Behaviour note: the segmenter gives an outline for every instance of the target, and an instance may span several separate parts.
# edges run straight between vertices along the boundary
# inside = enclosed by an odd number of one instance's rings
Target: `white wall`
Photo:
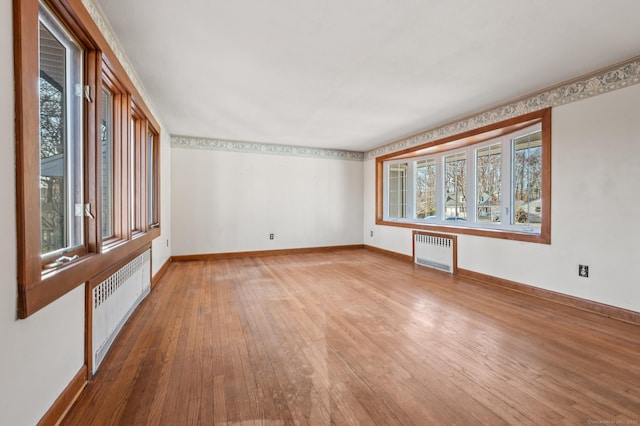
[[[170,136],[168,130],[161,125],[161,137],[160,168],[161,172],[160,179],[160,191],[161,215],[160,219],[161,227],[161,235],[152,242],[152,276],[156,274],[160,268],[164,265],[171,255],[171,250],[172,242],[170,238],[171,232],[171,157]]]
[[[552,220],[551,245],[534,244],[463,235],[459,235],[459,267],[494,276],[574,296],[640,312],[640,288],[636,265],[640,258],[638,220],[640,216],[640,198],[637,190],[640,176],[640,84],[552,109]],[[364,243],[411,256],[411,230],[400,228],[375,225],[375,159],[364,163]],[[590,265],[590,278],[578,278],[578,264]],[[374,230],[374,238],[369,237],[369,230]]]
[[[38,421],[84,364],[84,289],[80,287],[25,320],[17,320],[17,291],[15,199],[14,101],[12,11],[12,1],[4,0],[0,4],[0,84],[0,185],[0,228],[4,231],[0,241],[0,331],[0,423],[8,425],[34,425]]]
[[[172,182],[172,215],[173,255],[200,254],[362,244],[362,162],[331,159],[173,148],[171,156]],[[269,240],[269,233],[275,233],[275,240]]]

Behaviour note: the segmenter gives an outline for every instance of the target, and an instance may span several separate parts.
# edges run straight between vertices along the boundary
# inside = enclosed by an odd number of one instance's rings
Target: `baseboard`
[[[151,283],[151,288],[154,288],[164,275],[168,269],[173,259],[172,257],[169,257],[158,271],[152,278]]]
[[[568,306],[626,322],[640,325],[640,313],[625,309],[564,294],[500,278],[464,269],[458,268],[458,275],[464,277],[487,284],[518,292]]]
[[[633,324],[640,325],[640,312],[633,311],[560,293],[488,275],[465,269],[457,268],[457,275],[474,280],[487,285],[490,285],[544,299],[560,304]],[[409,262],[413,262],[413,258],[410,256],[372,246],[364,245],[365,249],[376,252],[401,260]]]
[[[37,426],[53,426],[59,424],[85,387],[87,383],[87,378],[88,370],[86,365],[84,365],[67,386],[49,409],[39,421]]]
[[[365,245],[359,244],[353,245],[329,246],[304,248],[286,249],[257,251],[233,252],[217,253],[204,254],[182,255],[172,256],[172,261],[180,262],[183,261],[206,260],[227,259],[237,258],[256,257],[293,254],[321,253],[342,250],[362,249]]]
[[[413,262],[413,260],[412,256],[399,253],[369,245],[364,245],[364,249],[368,250],[386,255],[394,258],[408,262]]]

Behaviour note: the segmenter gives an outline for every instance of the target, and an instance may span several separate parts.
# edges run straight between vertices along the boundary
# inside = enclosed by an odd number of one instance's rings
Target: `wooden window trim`
[[[93,102],[84,102],[83,120],[84,142],[84,202],[91,204],[91,211],[99,220],[85,219],[85,246],[79,251],[82,255],[79,259],[49,271],[43,271],[40,250],[40,199],[38,179],[33,179],[39,172],[39,149],[33,149],[39,140],[39,94],[36,82],[39,77],[39,0],[13,0],[16,146],[16,201],[18,284],[18,318],[25,318],[44,307],[144,246],[160,235],[160,228],[148,229],[144,227],[134,240],[128,232],[122,239],[106,246],[102,246],[99,212],[100,198],[99,182],[100,160],[96,152],[98,145],[97,125],[100,119],[98,102],[103,76],[115,77],[122,87],[123,95],[121,116],[129,116],[132,103],[145,121],[145,127],[159,128],[158,124],[102,34],[80,0],[48,0],[44,2],[73,35],[85,50],[83,84],[88,85]],[[123,192],[119,215],[120,230],[129,227],[129,192]],[[120,138],[129,138],[127,124],[120,132]],[[120,180],[120,190],[126,189],[128,177]],[[125,151],[119,160],[126,165],[129,160]]]
[[[127,151],[128,135],[126,123],[130,121],[130,97],[107,63],[103,59],[102,64],[102,83],[100,88],[96,90],[98,98],[96,104],[98,117],[102,117],[101,105],[102,87],[108,88],[112,95],[112,117],[113,121],[112,140],[112,236],[106,239],[102,239],[102,232],[99,233],[102,250],[108,250],[114,246],[123,242],[128,238],[123,216],[117,213],[126,210],[123,194],[126,188],[123,164],[127,164]],[[96,168],[96,184],[102,189],[101,180],[103,163],[99,162]],[[99,214],[102,210],[102,196],[96,200],[96,210]],[[101,222],[99,227],[101,231]]]
[[[378,157],[376,159],[375,171],[376,175],[375,185],[376,201],[376,225],[390,226],[431,231],[454,233],[527,242],[545,244],[551,244],[551,107],[527,114],[432,142]],[[435,153],[457,149],[480,143],[522,129],[536,122],[542,123],[542,200],[542,218],[541,229],[539,234],[522,233],[509,230],[467,228],[460,226],[448,226],[440,224],[428,224],[404,221],[400,222],[384,220],[384,162],[397,159],[409,159]]]

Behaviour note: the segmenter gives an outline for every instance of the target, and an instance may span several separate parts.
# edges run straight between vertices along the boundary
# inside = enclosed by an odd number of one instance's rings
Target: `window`
[[[18,241],[18,314],[23,319],[69,291],[150,244],[159,234],[159,193],[158,126],[135,88],[91,19],[80,18],[88,16],[79,2],[23,0],[14,3],[16,115],[16,186]],[[129,124],[133,119],[136,123],[134,131]],[[134,239],[130,229],[137,231]]]
[[[74,39],[53,17],[50,11],[44,5],[40,11],[39,34],[39,131],[40,173],[41,253],[45,259],[52,260],[51,266],[56,265],[56,260],[60,255],[80,248],[84,242],[82,213],[83,209],[82,140],[82,97],[79,91],[82,86],[82,50]]]
[[[445,201],[444,205],[445,207],[444,214],[445,220],[466,220],[466,152],[455,153],[444,157],[444,161]]]
[[[502,159],[501,155],[502,149],[502,144],[496,143],[476,149],[476,220],[480,223],[489,223],[500,224],[502,211]]]
[[[432,158],[420,160],[416,162],[415,191],[416,219],[434,219],[437,211],[436,196],[436,161]]]
[[[389,201],[388,216],[392,218],[406,218],[407,210],[407,177],[408,163],[397,163],[389,165],[388,178],[388,199]]]
[[[113,124],[113,95],[107,88],[102,87],[102,115],[100,132],[101,144],[101,160],[102,170],[101,177],[102,203],[101,207],[102,235],[103,240],[113,237],[114,229],[113,221],[114,201],[114,187],[113,183],[114,173],[114,167]]]
[[[159,188],[158,181],[159,177],[157,172],[159,168],[159,146],[157,140],[158,137],[156,133],[150,129],[148,132],[147,141],[147,190],[148,198],[147,202],[148,220],[148,226],[152,229],[159,226]]]
[[[511,139],[511,145],[513,172],[512,210],[511,222],[528,226],[539,227],[541,220],[542,176],[542,158],[541,131],[536,131]]]
[[[377,188],[377,224],[429,229],[456,229],[461,233],[544,243],[549,243],[550,224],[550,111],[549,109],[493,125],[455,137],[417,147],[407,151],[378,158],[377,174],[382,174],[382,185]]]

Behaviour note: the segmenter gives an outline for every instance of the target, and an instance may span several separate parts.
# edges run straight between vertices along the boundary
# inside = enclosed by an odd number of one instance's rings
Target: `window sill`
[[[100,254],[92,253],[84,255],[78,259],[53,269],[43,270],[39,280],[18,287],[20,292],[19,296],[18,313],[19,318],[25,318],[83,284],[118,262],[145,247],[150,247],[153,239],[159,235],[159,231],[153,230],[152,232],[142,233],[136,239],[112,246],[109,250]]]
[[[399,227],[424,230],[440,232],[446,232],[456,234],[469,235],[510,240],[534,243],[543,244],[551,244],[550,232],[545,232],[545,227],[542,227],[541,233],[517,232],[510,230],[465,227],[459,226],[449,226],[442,224],[427,224],[423,222],[417,222],[393,221],[377,219],[375,224],[379,225]]]

